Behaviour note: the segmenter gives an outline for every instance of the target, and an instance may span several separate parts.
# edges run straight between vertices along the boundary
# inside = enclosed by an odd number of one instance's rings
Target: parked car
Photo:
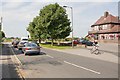
[[[74,45],[75,44],[79,44],[79,41],[77,40],[73,40]]]
[[[25,43],[23,49],[22,47],[22,51],[23,51],[25,55],[30,54],[40,54],[40,48],[42,48],[35,43],[31,43],[33,42],[29,43]]]
[[[85,43],[89,40],[82,39],[78,42],[81,44],[87,44]]]
[[[17,46],[19,50],[23,50],[21,49],[23,48],[25,43],[28,43],[26,42],[19,42],[19,44]]]
[[[81,44],[84,44],[88,46],[92,46],[93,44],[94,43],[88,40],[82,39],[78,42]]]
[[[86,43],[84,43],[88,46],[92,46],[93,44],[94,43],[90,41],[86,41]]]
[[[19,50],[22,50],[22,47],[24,47],[24,44],[28,42],[28,37],[21,37],[19,44],[17,46]]]
[[[21,42],[28,42],[28,37],[21,37]]]
[[[12,43],[12,46],[15,48],[17,48],[17,46],[19,42],[18,40],[14,40]]]

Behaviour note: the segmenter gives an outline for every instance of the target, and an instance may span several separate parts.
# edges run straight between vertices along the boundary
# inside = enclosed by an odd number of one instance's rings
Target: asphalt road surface
[[[111,78],[119,78],[118,77],[118,64],[110,62],[94,59],[80,56],[76,55],[68,54],[61,52],[53,50],[42,48],[41,54],[39,55],[29,55],[25,56],[21,51],[15,48],[12,48],[14,52],[20,61],[22,65],[22,69],[23,69],[25,73],[24,74],[26,78],[110,78],[112,79],[110,80],[115,80]]]
[[[0,69],[2,73],[1,72],[1,76],[2,80],[21,80],[21,79],[18,73],[16,68],[12,59],[13,53],[11,51],[10,46],[9,48],[8,44],[2,44],[4,45],[0,46],[1,52],[0,56],[1,55],[0,59],[1,65],[0,66],[1,68]]]

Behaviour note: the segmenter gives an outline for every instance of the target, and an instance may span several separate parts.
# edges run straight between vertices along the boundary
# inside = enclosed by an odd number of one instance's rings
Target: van
[[[28,37],[21,37],[21,39],[18,45],[18,49],[21,50],[22,48],[23,46],[24,48],[24,44],[28,42]]]
[[[20,43],[21,42],[28,42],[28,37],[21,37]]]

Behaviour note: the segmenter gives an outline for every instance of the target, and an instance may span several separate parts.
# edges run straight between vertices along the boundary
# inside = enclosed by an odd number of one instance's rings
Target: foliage
[[[29,30],[31,38],[36,39],[36,38],[40,40],[43,39],[45,39],[50,38],[52,41],[52,46],[53,44],[53,40],[56,39],[63,39],[67,37],[67,35],[68,37],[71,31],[70,24],[70,20],[68,19],[68,15],[66,14],[66,10],[62,7],[58,5],[60,4],[54,3],[56,4],[51,4],[44,7],[42,7],[44,8],[40,10],[39,16],[35,17],[32,22],[31,21],[27,29],[28,32]]]
[[[0,42],[3,40],[1,39],[5,37],[5,35],[3,31],[0,31]]]
[[[0,31],[0,38],[1,38],[5,37],[5,33],[2,31]]]

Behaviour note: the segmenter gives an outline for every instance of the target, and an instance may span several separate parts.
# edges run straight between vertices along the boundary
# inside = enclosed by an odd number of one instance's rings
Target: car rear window
[[[27,43],[26,46],[29,47],[36,47],[38,45],[34,43]]]
[[[23,39],[21,40],[27,41],[29,39]]]
[[[20,44],[25,44],[27,42],[20,42]]]

